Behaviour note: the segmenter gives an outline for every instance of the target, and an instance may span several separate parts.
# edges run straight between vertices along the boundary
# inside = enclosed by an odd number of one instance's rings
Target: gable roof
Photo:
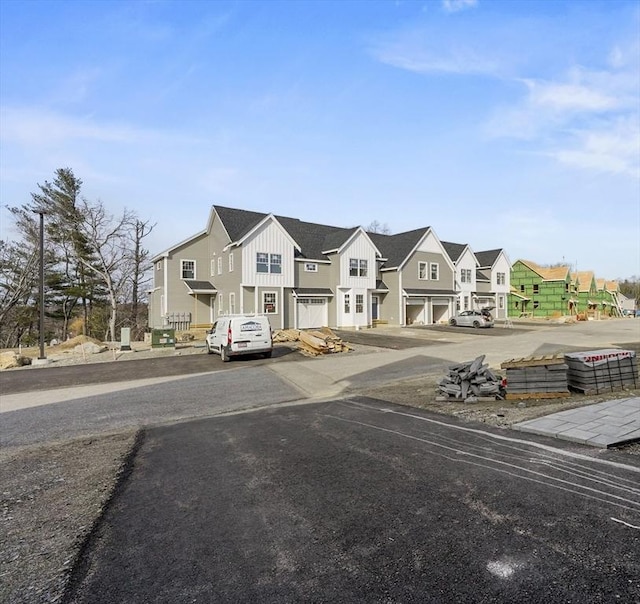
[[[325,252],[338,250],[360,227],[346,228],[307,222],[295,218],[273,215],[273,216],[300,248],[298,257],[321,260],[327,258]],[[218,215],[232,242],[239,241],[264,220],[269,214],[226,207],[217,205],[212,207]]]
[[[577,281],[578,285],[578,292],[589,292],[592,284],[595,280],[593,271],[579,271],[570,274],[574,282]]]
[[[503,251],[502,247],[497,249],[489,250],[477,252],[475,254],[481,268],[492,267],[495,263],[499,256]]]
[[[545,281],[565,281],[570,274],[570,266],[561,266],[549,268],[542,267],[531,261],[524,260],[520,259],[519,262],[520,262],[536,273]]]
[[[444,248],[450,259],[455,263],[459,260],[464,251],[468,246],[468,244],[463,244],[441,241]]]
[[[381,252],[386,261],[384,265],[384,269],[398,268],[406,259],[424,237],[430,231],[430,227],[425,227],[418,229],[393,235],[385,235],[377,233],[369,233],[369,235],[375,245]]]

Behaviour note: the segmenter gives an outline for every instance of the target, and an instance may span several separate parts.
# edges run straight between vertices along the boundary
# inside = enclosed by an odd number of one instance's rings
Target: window
[[[235,293],[230,293],[229,296],[229,314],[235,314],[236,310],[235,309]]]
[[[270,254],[270,272],[273,273],[280,274],[282,271],[282,258],[281,254]]]
[[[349,276],[356,277],[366,277],[368,273],[368,260],[364,259],[360,259],[350,258],[349,263]]]
[[[499,309],[504,309],[504,297],[500,296],[498,299],[499,305]]]
[[[539,284],[533,284],[533,294],[538,294],[539,292]]]
[[[505,285],[506,283],[506,274],[503,272],[497,272],[496,274],[497,284],[500,285]]]
[[[533,306],[534,309],[538,309],[539,307],[539,303],[538,301],[534,301]]]
[[[418,265],[418,278],[422,280],[426,280],[427,278],[427,263],[425,262],[419,262]]]
[[[461,306],[460,304],[460,300],[458,297],[456,300],[456,310],[459,311],[460,311]]]
[[[305,262],[304,267],[305,272],[317,272],[318,270],[318,265],[315,263],[306,263]]]
[[[181,279],[195,279],[196,265],[195,261],[191,260],[181,260]]]
[[[348,294],[344,294],[344,313],[346,314],[350,314],[350,295]]]
[[[356,294],[355,299],[355,310],[356,314],[362,314],[364,311],[364,295],[362,294]]]
[[[160,271],[161,269],[161,262],[157,262],[159,263],[156,263],[156,271]]]
[[[282,271],[282,255],[279,254],[256,253],[256,269],[258,273],[271,273],[280,274]]]
[[[234,258],[233,253],[230,253],[229,256],[228,260],[229,272],[233,272],[234,268]]]
[[[221,275],[222,273],[222,256],[219,256],[217,260],[217,269],[218,275]]]
[[[264,253],[257,253],[256,258],[256,269],[258,273],[269,273],[269,259],[268,254]]]
[[[520,285],[520,293],[525,293],[525,287],[524,285]]]
[[[433,280],[438,280],[439,278],[439,264],[437,263],[430,263],[430,279]]]
[[[514,304],[516,310],[517,309],[519,308],[519,301],[516,300]]]
[[[277,314],[277,292],[263,292],[263,314]]]
[[[471,283],[472,277],[472,273],[471,269],[461,269],[461,282],[464,283]]]

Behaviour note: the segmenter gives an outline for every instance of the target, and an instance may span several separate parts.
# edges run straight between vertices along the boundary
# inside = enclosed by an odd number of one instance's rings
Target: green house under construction
[[[551,268],[542,267],[533,262],[524,260],[516,260],[511,269],[511,290],[509,298],[509,315],[513,317],[545,317],[569,315],[576,314],[578,301],[576,284],[572,278],[569,266],[558,266]]]

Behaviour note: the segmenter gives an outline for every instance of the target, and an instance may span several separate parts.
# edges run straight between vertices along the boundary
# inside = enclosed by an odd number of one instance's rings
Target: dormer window
[[[305,263],[304,266],[304,271],[307,272],[318,272],[318,267],[317,263]]]
[[[256,271],[259,273],[263,273],[282,274],[282,255],[280,254],[256,253]]]
[[[366,277],[368,273],[368,262],[366,259],[362,259],[350,258],[349,263],[349,276],[354,277]]]

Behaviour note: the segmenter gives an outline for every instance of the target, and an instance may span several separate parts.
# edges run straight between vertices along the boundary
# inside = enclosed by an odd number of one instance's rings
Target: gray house
[[[360,227],[344,228],[305,222],[298,219],[213,205],[205,230],[153,257],[154,287],[149,293],[149,323],[151,328],[209,326],[221,315],[243,313],[267,313],[274,328],[307,328],[325,325],[346,328],[370,326],[377,321],[400,325],[446,321],[456,310],[455,267],[432,229],[428,227],[395,235],[371,234]]]

